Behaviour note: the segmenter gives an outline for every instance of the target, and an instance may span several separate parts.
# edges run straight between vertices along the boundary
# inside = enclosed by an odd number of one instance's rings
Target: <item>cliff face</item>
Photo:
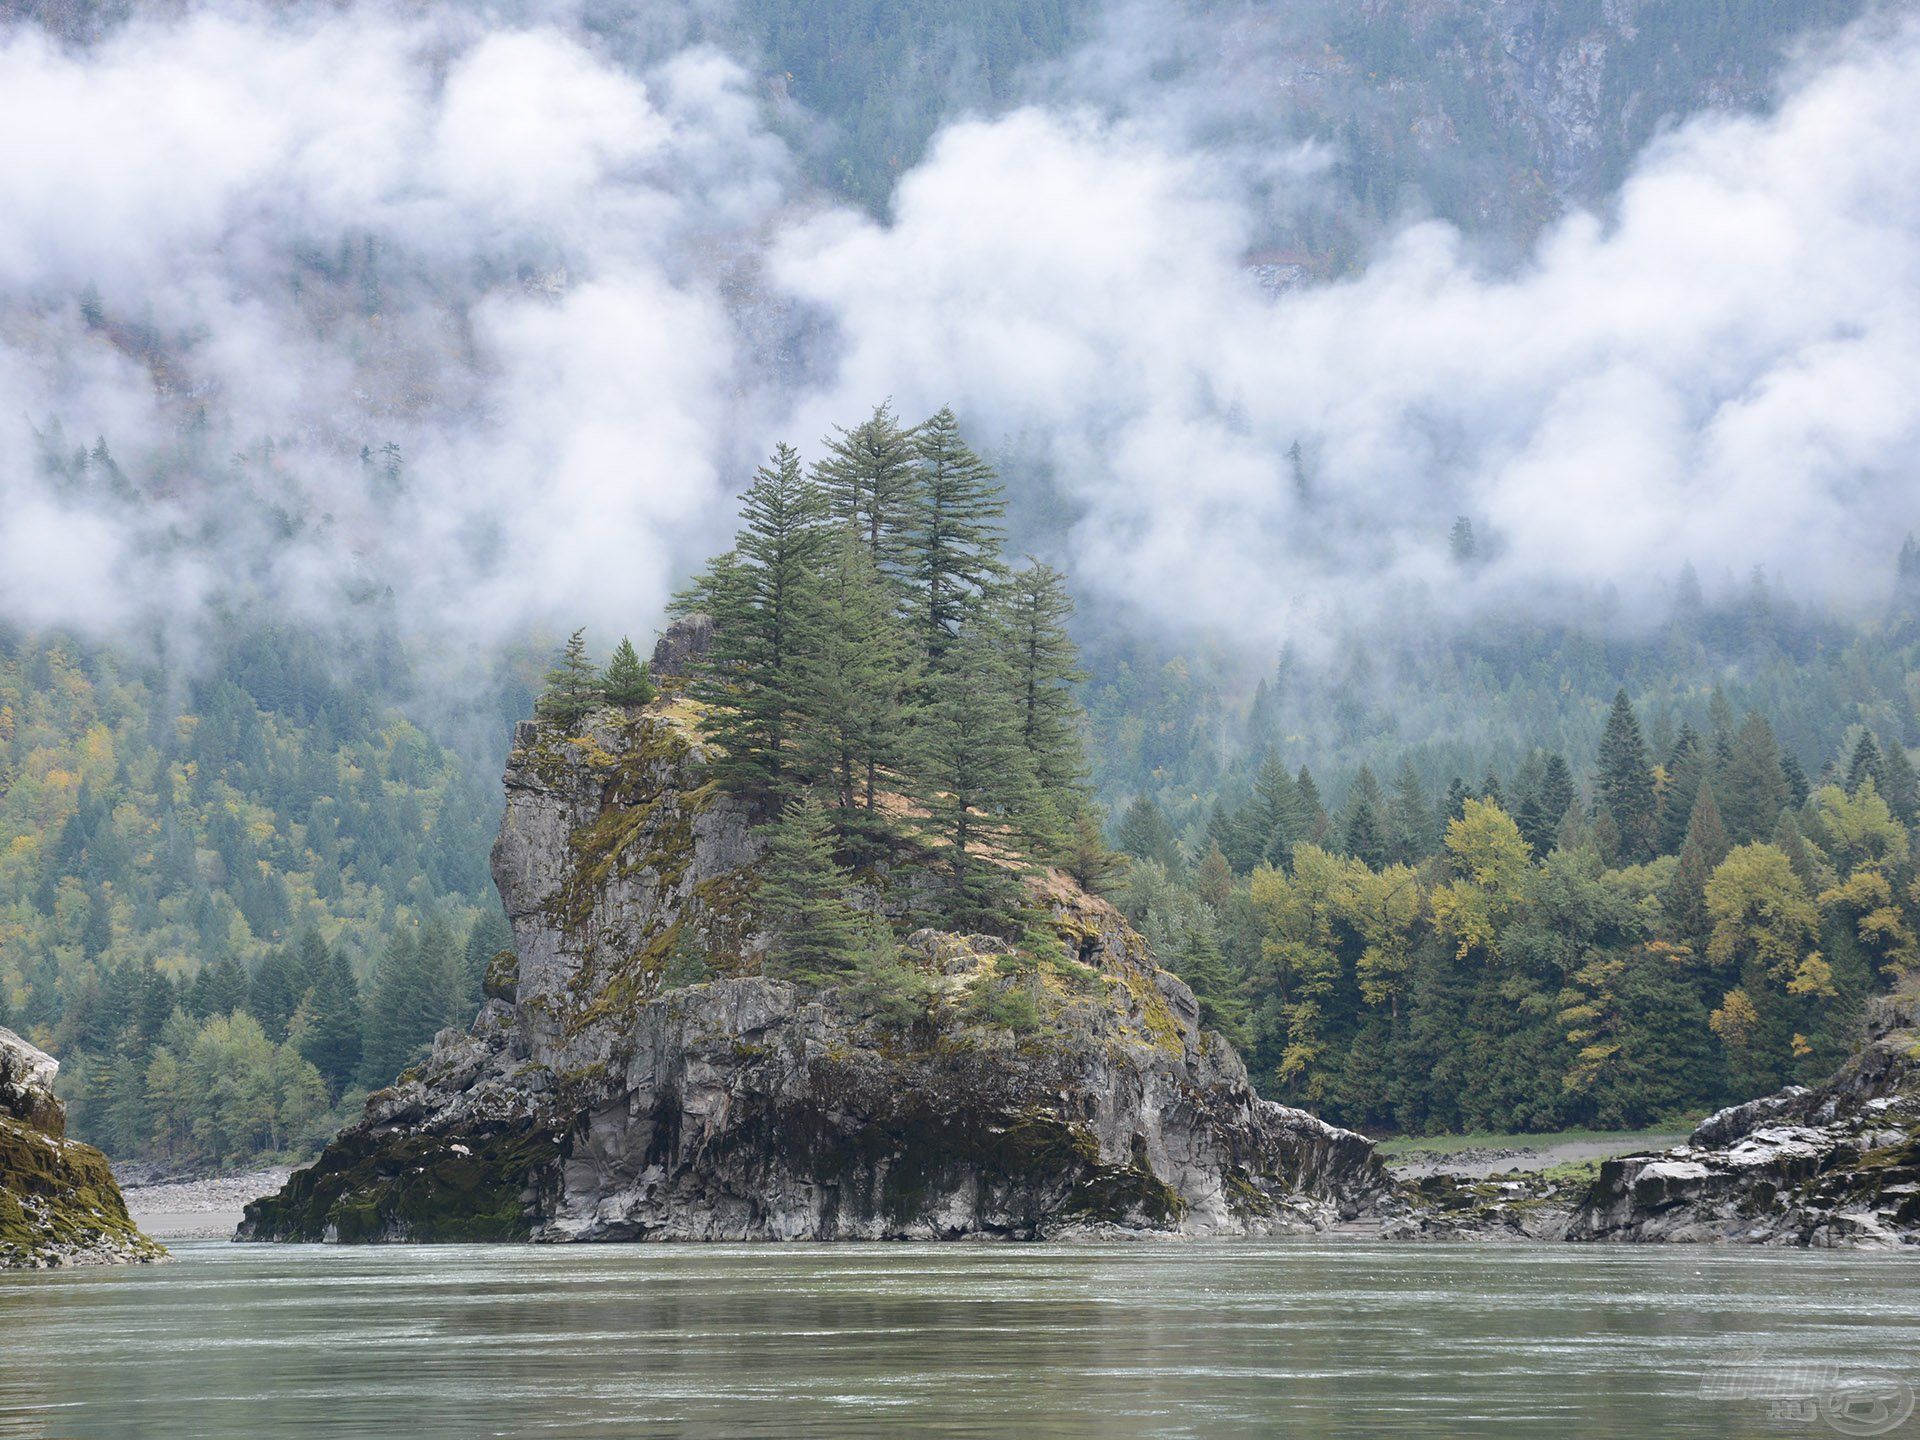
[[[1315,1228],[1373,1201],[1389,1184],[1363,1138],[1255,1097],[1230,1046],[1198,1028],[1198,1005],[1109,906],[1052,877],[1032,892],[1076,962],[1005,980],[1006,942],[922,930],[903,946],[926,994],[904,1012],[856,984],[822,991],[762,976],[751,899],[757,845],[743,812],[708,783],[699,741],[670,701],[638,713],[600,712],[572,737],[530,724],[517,731],[494,873],[515,929],[516,949],[489,972],[489,999],[468,1033],[443,1032],[426,1064],[370,1099],[365,1116],[279,1194],[250,1206],[242,1237],[351,1240],[530,1238],[546,1240],[1035,1237],[1097,1232],[1262,1233]],[[1027,1035],[972,1021],[969,999],[979,986],[1025,985],[1043,1020]]]
[[[1910,993],[1873,1002],[1866,1043],[1852,1060],[1819,1088],[1796,1087],[1718,1112],[1699,1125],[1686,1145],[1663,1153],[1609,1160],[1568,1224],[1568,1239],[1598,1240],[1736,1241],[1771,1245],[1876,1248],[1920,1244],[1920,997]]]
[[[51,1088],[59,1063],[9,1030],[0,1027],[0,1269],[119,1263],[163,1258],[165,1250],[139,1233],[129,1217],[105,1156],[92,1147],[65,1138],[65,1113]]]

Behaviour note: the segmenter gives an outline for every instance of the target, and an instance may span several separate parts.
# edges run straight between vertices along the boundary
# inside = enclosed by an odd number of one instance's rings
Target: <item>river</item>
[[[1670,1248],[1332,1243],[1311,1240],[1058,1246],[276,1247],[183,1241],[167,1266],[0,1276],[0,1436],[208,1437],[753,1436],[1443,1436],[1812,1436],[1920,1432],[1920,1419],[1898,1419],[1920,1377],[1920,1257]]]

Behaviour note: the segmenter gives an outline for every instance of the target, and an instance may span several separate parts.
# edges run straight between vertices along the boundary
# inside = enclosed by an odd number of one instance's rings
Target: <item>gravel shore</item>
[[[122,1182],[122,1191],[130,1214],[143,1232],[156,1239],[225,1238],[232,1235],[248,1202],[281,1189],[291,1172],[291,1167],[273,1167],[229,1175],[148,1183]]]

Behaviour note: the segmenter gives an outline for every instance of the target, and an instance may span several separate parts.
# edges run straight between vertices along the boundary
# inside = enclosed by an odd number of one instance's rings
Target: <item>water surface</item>
[[[1683,1247],[1433,1246],[1286,1241],[1074,1246],[946,1245],[331,1248],[180,1242],[171,1266],[0,1276],[0,1436],[208,1437],[743,1436],[1367,1436],[1386,1435],[1829,1436],[1875,1417],[1871,1399],[1831,1392],[1863,1380],[1920,1382],[1920,1257],[1732,1251]]]

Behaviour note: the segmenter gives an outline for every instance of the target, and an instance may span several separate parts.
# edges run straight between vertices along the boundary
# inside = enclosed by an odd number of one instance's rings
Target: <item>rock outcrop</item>
[[[599,712],[574,736],[529,724],[517,729],[494,871],[517,941],[489,972],[487,1001],[469,1032],[443,1031],[426,1063],[369,1099],[366,1113],[279,1194],[249,1206],[242,1238],[365,1241],[526,1238],[551,1240],[1054,1237],[1096,1233],[1241,1234],[1317,1229],[1374,1201],[1390,1184],[1364,1138],[1256,1097],[1232,1048],[1201,1028],[1192,992],[1157,966],[1117,912],[1056,876],[1035,884],[1032,896],[1072,958],[1044,966],[1022,966],[1006,941],[921,930],[902,945],[915,979],[910,1004],[855,982],[825,990],[763,976],[751,894],[758,842],[742,809],[711,786],[690,710],[670,693],[643,712]],[[1041,1023],[1023,1033],[978,1018],[981,987],[1025,988]]]
[[[1920,997],[1908,994],[1872,1002],[1866,1044],[1833,1078],[1817,1088],[1792,1087],[1775,1095],[1719,1111],[1697,1127],[1686,1145],[1667,1152],[1609,1160],[1568,1223],[1569,1240],[1731,1241],[1780,1246],[1883,1248],[1920,1244]]]
[[[165,1256],[163,1248],[141,1235],[129,1217],[105,1156],[93,1147],[65,1138],[65,1112],[51,1088],[59,1063],[9,1030],[0,1027],[0,1268],[41,1268],[154,1260]]]

